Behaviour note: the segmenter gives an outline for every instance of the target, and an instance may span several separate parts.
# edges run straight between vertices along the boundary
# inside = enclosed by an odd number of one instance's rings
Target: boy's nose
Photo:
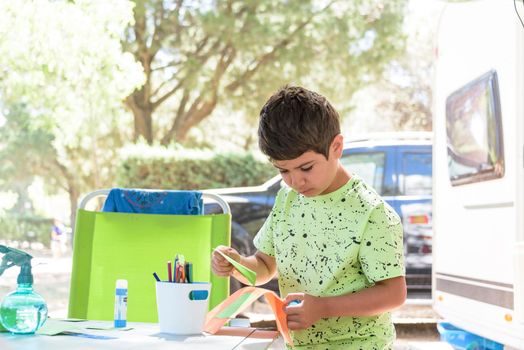
[[[298,189],[302,187],[305,183],[305,179],[302,176],[298,175],[292,175],[291,178],[291,183],[292,181],[291,187]]]

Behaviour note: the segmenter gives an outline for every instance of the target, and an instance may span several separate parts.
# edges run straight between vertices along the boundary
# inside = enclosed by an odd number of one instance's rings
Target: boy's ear
[[[343,139],[343,135],[341,134],[339,134],[335,136],[330,147],[333,154],[336,158],[340,158],[342,157],[344,141]]]

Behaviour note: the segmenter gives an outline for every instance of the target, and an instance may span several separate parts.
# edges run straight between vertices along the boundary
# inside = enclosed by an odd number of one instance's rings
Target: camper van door
[[[436,68],[434,86],[434,145],[433,168],[434,202],[433,298],[435,310],[451,324],[470,332],[517,349],[524,349],[524,201],[523,190],[524,172],[524,101],[524,29],[515,12],[513,0],[480,0],[447,3],[441,16],[438,32]],[[524,9],[521,1],[516,1],[522,17]]]

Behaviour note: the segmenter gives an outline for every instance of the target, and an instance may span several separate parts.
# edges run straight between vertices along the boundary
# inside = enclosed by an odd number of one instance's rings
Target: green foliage
[[[43,243],[46,247],[50,247],[50,242],[51,230],[53,222],[52,219],[48,219],[35,216],[24,216],[2,215],[0,218],[0,237],[4,240],[8,241],[31,242],[38,242]]]
[[[73,218],[79,194],[87,190],[108,185],[113,179],[112,169],[116,151],[122,143],[126,130],[122,121],[125,114],[121,100],[144,80],[141,68],[130,54],[123,53],[120,40],[126,26],[132,19],[132,4],[126,1],[109,2],[80,0],[74,1],[21,0],[17,1],[0,1],[0,67],[9,67],[0,73],[0,111],[7,120],[1,128],[0,153],[8,161],[0,164],[0,176],[3,180],[2,187],[11,188],[22,178],[37,176],[43,177],[50,192],[64,192],[69,193]]]
[[[135,135],[141,135],[151,144],[156,140],[168,145],[171,141],[184,142],[188,131],[210,115],[219,105],[256,117],[262,105],[277,88],[288,83],[300,84],[324,94],[336,105],[345,106],[355,91],[379,76],[385,64],[403,50],[404,37],[401,33],[406,0],[341,0],[323,1],[311,0],[209,1],[197,7],[194,1],[135,0],[136,6],[134,11],[135,23],[127,32],[125,47],[142,65],[147,78],[146,83],[127,98],[126,102],[135,115]]]
[[[0,166],[0,173],[4,179],[9,178],[19,181],[24,180],[31,180],[34,175],[33,169],[41,167],[43,164],[51,162],[55,155],[55,151],[52,145],[54,135],[48,130],[34,126],[27,106],[23,104],[12,105],[5,116],[5,124],[0,130],[0,138],[4,146],[0,148],[0,158],[3,160]]]
[[[130,54],[123,54],[119,40],[124,28],[132,18],[132,8],[128,2],[115,2],[108,4],[89,1],[64,2],[60,1],[36,1],[23,0],[14,2],[0,2],[0,67],[10,67],[2,72],[0,92],[4,101],[14,103],[23,103],[30,107],[33,123],[37,126],[53,130],[61,144],[70,146],[79,143],[78,133],[84,131],[88,122],[98,123],[97,128],[104,128],[112,118],[112,109],[119,108],[122,97],[129,93],[142,80],[141,71]]]
[[[129,140],[133,129],[150,143],[155,139],[166,145],[176,140],[183,141],[189,130],[202,122],[219,106],[225,112],[223,125],[235,123],[235,116],[246,115],[254,121],[262,104],[273,91],[285,83],[301,84],[323,93],[341,110],[356,90],[380,75],[385,63],[403,50],[402,17],[406,0],[343,0],[321,1],[314,0],[204,1],[179,0],[91,1],[16,0],[0,2],[0,113],[7,119],[0,131],[0,189],[25,188],[33,176],[44,177],[49,193],[69,193],[73,219],[77,200],[81,194],[95,189],[114,186],[118,149]],[[130,186],[164,188],[197,188],[259,184],[272,175],[271,171],[249,155],[219,155],[211,153],[205,156],[183,157],[152,160],[136,157],[127,159],[129,174],[120,168],[119,179]],[[253,143],[254,135],[237,123],[234,130],[245,137],[246,150]],[[134,125],[123,108],[122,99],[134,114]]]
[[[217,153],[212,151],[140,145],[127,148],[123,153],[121,162],[117,175],[117,184],[122,187],[156,189],[203,189],[260,185],[276,174],[275,168],[266,160],[249,153]]]

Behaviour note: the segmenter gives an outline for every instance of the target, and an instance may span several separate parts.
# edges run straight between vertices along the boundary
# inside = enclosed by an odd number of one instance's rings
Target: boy
[[[212,257],[212,268],[215,274],[222,276],[231,275],[244,283],[248,283],[216,250],[220,250],[257,273],[257,284],[267,283],[278,271],[280,292],[285,298],[288,326],[297,349],[391,349],[396,334],[388,311],[403,304],[406,297],[403,261],[402,225],[398,216],[377,193],[357,176],[348,172],[339,161],[343,152],[343,138],[340,133],[339,115],[323,96],[300,87],[284,87],[270,98],[261,111],[259,127],[259,146],[282,175],[283,180],[289,186],[280,189],[271,213],[253,241],[258,252],[248,257],[241,256],[231,247],[217,246]]]

